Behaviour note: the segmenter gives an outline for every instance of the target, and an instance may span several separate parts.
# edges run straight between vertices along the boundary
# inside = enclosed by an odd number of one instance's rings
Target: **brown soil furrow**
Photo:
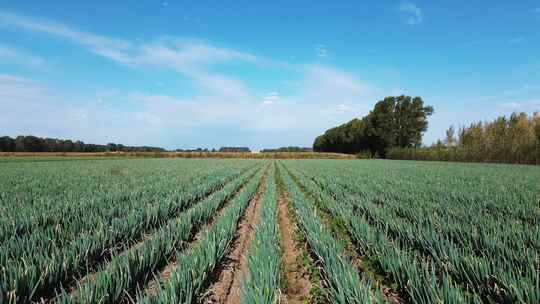
[[[292,173],[289,170],[288,172],[296,182],[299,188],[310,198],[315,202],[315,207],[320,211],[319,217],[324,224],[329,228],[330,228],[334,235],[344,241],[346,255],[349,257],[352,263],[360,273],[362,275],[370,276],[369,277],[374,280],[375,286],[380,292],[385,301],[392,304],[398,304],[403,302],[402,298],[397,291],[384,284],[383,279],[380,275],[370,271],[366,271],[363,262],[367,259],[364,255],[358,251],[358,247],[354,244],[351,236],[346,228],[337,226],[337,222],[333,221],[331,213],[321,206],[321,202],[308,190],[301,184],[296,179]],[[333,196],[332,199],[336,200]]]
[[[126,243],[119,242],[119,243],[103,251],[103,253],[90,263],[94,264],[95,270],[89,272],[83,275],[75,275],[64,289],[69,290],[69,294],[73,297],[78,289],[85,284],[94,280],[98,272],[100,271],[99,266],[108,264],[112,258],[117,255],[121,255],[141,247],[144,243],[150,239],[155,232],[176,220],[183,213],[193,208],[197,205],[202,203],[216,193],[223,190],[227,184],[232,183],[234,179],[232,179],[220,187],[201,198],[184,207],[177,211],[165,221],[147,231],[143,231],[140,235],[130,242]],[[39,298],[33,303],[52,303],[56,301],[58,295],[52,293],[50,294]],[[228,201],[219,208],[221,209]],[[167,270],[168,265],[163,269]],[[236,192],[237,194],[239,192],[238,188]],[[236,178],[240,178],[238,175]]]
[[[156,293],[159,289],[160,284],[164,282],[170,278],[173,271],[177,265],[176,259],[176,255],[173,254],[172,259],[168,263],[168,264],[158,270],[154,276],[147,284],[146,290],[144,293],[152,295]],[[187,240],[186,245],[182,250],[185,251],[189,250],[191,246],[201,238],[208,229],[210,227],[214,224],[215,220],[221,217],[226,208],[225,208],[233,198],[231,197],[220,205],[214,217],[200,227],[194,227],[194,234]],[[237,190],[236,194],[242,190]]]
[[[278,223],[281,234],[281,247],[283,251],[283,270],[287,285],[287,289],[283,290],[280,296],[280,303],[289,303],[293,304],[300,303],[305,303],[309,298],[311,287],[311,283],[308,277],[308,270],[303,267],[298,261],[301,256],[301,252],[295,239],[295,234],[296,228],[292,220],[290,219],[287,204],[283,199],[280,199],[278,203]]]
[[[365,257],[360,255],[357,249],[353,244],[351,240],[347,238],[346,241],[346,253],[349,257],[353,265],[362,272],[366,271],[365,270],[363,264]],[[379,289],[383,298],[385,299],[387,303],[396,304],[402,303],[400,295],[394,290],[387,286],[382,284],[380,278],[377,280],[375,280],[375,287]]]
[[[260,209],[260,201],[258,196],[251,201],[238,225],[238,228],[231,249],[216,272],[215,280],[210,286],[205,296],[199,301],[206,304],[217,303],[240,304],[241,298],[241,285],[242,279],[247,272],[247,254],[254,235],[254,231],[259,217]]]
[[[176,259],[173,259],[163,268],[159,271],[159,273],[154,276],[154,279],[150,280],[146,288],[146,294],[153,295],[155,295],[159,289],[160,283],[160,282],[168,280],[171,276],[173,270],[176,266]]]
[[[220,204],[214,216],[203,225],[199,227],[194,227],[194,233],[190,239],[186,242],[187,244],[183,250],[189,250],[190,247],[201,238],[208,229],[210,227],[213,225],[216,219],[220,218],[226,209],[226,208],[244,188],[243,186],[235,190],[235,192],[230,197]],[[169,263],[158,271],[157,271],[155,276],[147,283],[145,291],[143,293],[152,295],[156,293],[159,289],[160,284],[164,282],[170,278],[174,269],[177,267],[176,255],[173,256]],[[253,199],[250,203],[250,206],[253,205]],[[256,175],[252,174],[250,178]]]

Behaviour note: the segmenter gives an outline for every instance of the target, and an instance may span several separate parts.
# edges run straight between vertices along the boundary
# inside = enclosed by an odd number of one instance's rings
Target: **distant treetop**
[[[158,147],[142,146],[127,146],[120,144],[110,143],[105,145],[95,144],[87,144],[79,140],[73,141],[68,139],[44,138],[28,135],[30,136],[18,136],[14,138],[7,136],[0,137],[0,152],[115,152],[119,151],[124,152],[165,152],[166,150]]]
[[[358,119],[354,119],[342,125],[330,129],[315,139],[313,146],[314,150],[322,152],[355,153],[363,152],[384,157],[389,149],[396,147],[420,147],[423,133],[427,130],[428,123],[427,118],[433,114],[434,109],[430,106],[425,106],[421,97],[402,96],[387,97],[377,103],[372,111],[365,117]]]
[[[219,150],[219,152],[242,152],[247,153],[251,152],[249,148],[247,147],[221,147]]]

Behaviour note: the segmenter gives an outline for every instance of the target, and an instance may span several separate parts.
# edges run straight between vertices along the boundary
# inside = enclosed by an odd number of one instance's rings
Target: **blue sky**
[[[459,126],[517,111],[533,112],[540,109],[540,1],[526,1],[365,1],[86,1],[10,1],[0,0],[0,134],[13,136],[21,134],[78,139],[94,143],[116,142],[132,145],[154,145],[169,148],[215,147],[241,145],[254,149],[292,145],[311,146],[314,137],[330,127],[367,114],[376,101],[386,96],[404,94],[421,97],[436,108],[423,142],[429,144],[442,136],[449,125]]]

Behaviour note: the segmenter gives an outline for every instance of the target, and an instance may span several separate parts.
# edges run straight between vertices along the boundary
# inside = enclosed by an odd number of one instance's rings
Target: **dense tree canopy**
[[[388,155],[391,159],[443,160],[483,162],[496,162],[540,164],[540,116],[537,112],[529,116],[525,113],[512,113],[509,117],[501,116],[492,121],[472,123],[468,126],[459,128],[456,139],[455,131],[452,126],[448,129],[444,140],[440,140],[430,147],[418,148],[396,148],[391,150]]]
[[[424,105],[423,100],[419,97],[402,96],[387,97],[377,103],[372,111],[366,116],[360,119],[354,119],[340,126],[327,130],[323,135],[316,137],[313,147],[315,151],[326,152],[352,153],[367,152],[384,157],[388,149],[395,147],[417,147],[421,145],[422,135],[427,129],[427,119],[433,112],[433,107]]]
[[[116,151],[131,152],[158,152],[165,151],[165,149],[156,147],[140,146],[136,147],[132,146],[126,146],[119,144],[110,143],[106,145],[88,144],[81,141],[76,141],[51,138],[41,138],[29,135],[31,136],[18,136],[14,138],[7,136],[0,137],[0,152],[112,152]]]
[[[249,148],[247,147],[221,147],[219,150],[219,152],[231,152],[238,153],[242,152],[246,153],[251,152]]]

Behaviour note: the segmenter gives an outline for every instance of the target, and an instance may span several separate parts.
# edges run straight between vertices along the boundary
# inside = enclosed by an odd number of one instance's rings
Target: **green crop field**
[[[254,159],[137,159],[123,158],[67,159],[27,158],[23,160],[0,160],[0,303],[372,303],[540,303],[540,167],[534,166],[376,160],[276,160]]]

